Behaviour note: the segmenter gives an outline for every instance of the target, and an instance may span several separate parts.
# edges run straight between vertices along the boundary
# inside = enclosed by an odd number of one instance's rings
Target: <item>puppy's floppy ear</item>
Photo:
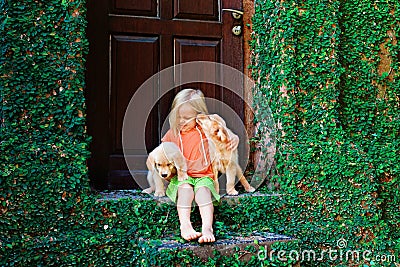
[[[182,181],[188,179],[187,170],[186,160],[180,151],[175,151],[177,152],[173,153],[173,160],[175,168],[177,173],[178,179],[178,181]]]
[[[184,158],[180,151],[176,151],[170,155],[174,165],[178,170],[182,170],[186,171],[186,163]]]
[[[146,165],[149,171],[150,170],[154,170],[155,168],[155,161],[153,156],[152,153],[150,153],[146,161]]]
[[[221,142],[226,142],[228,138],[229,140],[229,135],[227,129],[225,121],[218,115],[216,114],[212,114],[214,115],[210,115],[211,119],[218,125],[219,132],[218,130],[218,136]]]
[[[220,127],[220,131],[218,131],[218,136],[222,142],[226,142],[229,137],[228,133],[225,129],[224,127]]]
[[[199,119],[203,119],[207,118],[208,115],[200,113],[201,114],[199,114],[195,117]]]
[[[226,127],[226,123],[222,117],[221,117],[217,114],[213,114],[209,116],[216,121],[220,124],[222,125],[220,126]]]
[[[200,123],[199,122],[199,120],[202,120],[203,118],[203,120],[209,117],[207,116],[209,115],[206,115],[201,113],[197,115],[196,118],[196,122]]]

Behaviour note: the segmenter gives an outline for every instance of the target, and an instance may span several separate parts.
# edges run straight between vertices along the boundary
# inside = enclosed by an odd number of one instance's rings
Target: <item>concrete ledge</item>
[[[98,192],[100,196],[99,201],[113,201],[125,198],[129,198],[146,201],[154,200],[160,203],[171,203],[172,201],[167,197],[156,197],[152,194],[147,194],[143,193],[139,190],[116,190],[114,191],[104,191]],[[246,193],[240,194],[236,196],[222,195],[221,197],[222,201],[226,201],[229,203],[233,203],[240,199],[250,197],[280,197],[280,194],[269,194],[257,192],[252,193]]]
[[[238,252],[240,259],[244,261],[249,260],[252,256],[256,255],[260,246],[266,248],[268,252],[271,250],[271,245],[276,242],[288,242],[296,240],[294,238],[282,235],[271,233],[253,233],[252,235],[245,237],[234,237],[227,239],[222,239],[210,244],[199,244],[195,242],[180,243],[180,242],[173,240],[163,240],[162,243],[158,248],[158,250],[192,250],[195,255],[206,261],[209,257],[213,257],[213,251],[216,250],[220,252],[224,256],[230,256]],[[256,252],[252,253],[244,250],[247,246],[252,246],[256,248]]]

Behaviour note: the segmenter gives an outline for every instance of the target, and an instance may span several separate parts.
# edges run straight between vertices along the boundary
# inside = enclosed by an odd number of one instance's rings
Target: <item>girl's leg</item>
[[[202,234],[194,230],[190,221],[191,205],[194,198],[194,194],[193,187],[189,184],[183,184],[178,187],[177,209],[180,223],[181,237],[188,241],[199,238]]]
[[[214,207],[212,201],[211,193],[209,189],[206,187],[200,187],[197,191],[195,196],[195,200],[199,207],[200,213],[202,220],[202,235],[199,239],[199,243],[211,242],[215,242],[215,238],[213,234],[213,230],[212,226],[213,222],[213,217]]]

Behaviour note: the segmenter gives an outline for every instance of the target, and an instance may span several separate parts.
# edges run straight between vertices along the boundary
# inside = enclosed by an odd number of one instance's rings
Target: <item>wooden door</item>
[[[93,138],[90,149],[92,154],[88,164],[91,183],[95,189],[127,189],[137,187],[127,168],[122,151],[122,124],[125,111],[130,100],[142,83],[154,74],[175,64],[193,61],[212,61],[226,64],[243,71],[243,54],[242,37],[232,34],[232,26],[241,25],[242,21],[233,18],[231,12],[222,9],[243,9],[241,0],[122,0],[88,0],[88,25],[87,32],[90,44],[87,66],[87,118],[88,132]],[[182,88],[177,88],[161,99],[152,111],[146,126],[146,145],[148,152],[159,144],[161,136],[160,130],[168,113],[173,97]],[[187,86],[200,88],[207,97],[218,99],[229,105],[243,120],[244,106],[243,101],[226,89],[208,84],[191,84]],[[145,179],[145,162],[147,151],[137,151],[134,156],[137,162],[134,172]],[[156,87],[152,92],[147,92],[149,97],[156,97],[158,92]]]

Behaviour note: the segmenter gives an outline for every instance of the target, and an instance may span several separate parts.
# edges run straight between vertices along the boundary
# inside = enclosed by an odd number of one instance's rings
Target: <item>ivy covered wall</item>
[[[79,200],[81,194],[89,190],[86,162],[89,155],[85,123],[85,100],[84,96],[85,82],[84,67],[88,44],[85,34],[86,23],[84,1],[1,1],[1,53],[0,57],[2,118],[1,133],[1,166],[0,195],[1,227],[7,229],[6,236],[23,231],[46,233],[57,225],[60,220],[68,220],[74,206]]]
[[[273,177],[280,185],[280,192],[288,196],[286,205],[279,214],[287,227],[287,232],[302,238],[302,249],[317,249],[335,248],[339,239],[346,239],[346,249],[371,250],[374,256],[381,254],[399,256],[400,245],[399,240],[400,193],[398,180],[400,169],[400,105],[399,70],[400,6],[398,1],[334,1],[330,0],[286,1],[256,0],[256,13],[253,19],[253,76],[257,82],[259,113],[268,105],[272,110],[277,126],[276,136],[278,151],[276,158],[278,175]],[[379,263],[375,260],[366,260],[365,263],[382,265],[395,263]]]

